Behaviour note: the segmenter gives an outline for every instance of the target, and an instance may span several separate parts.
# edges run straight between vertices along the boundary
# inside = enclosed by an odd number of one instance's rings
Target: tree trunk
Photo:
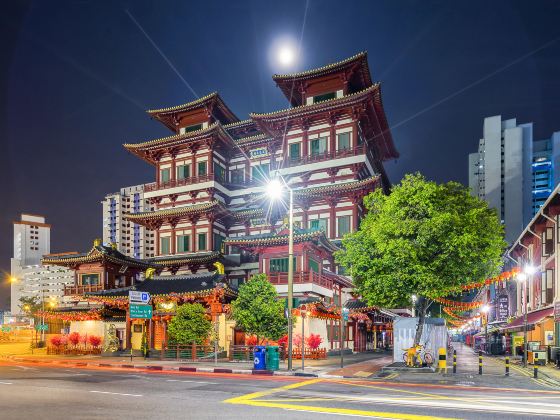
[[[414,342],[413,346],[419,345],[423,331],[428,304],[428,299],[423,297],[419,297],[417,306],[418,320]]]

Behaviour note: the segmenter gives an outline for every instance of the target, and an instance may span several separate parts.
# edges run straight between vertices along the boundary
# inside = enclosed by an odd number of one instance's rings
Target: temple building
[[[333,255],[344,235],[357,230],[364,213],[362,198],[379,187],[388,193],[390,184],[383,166],[384,162],[398,157],[383,108],[380,84],[372,81],[367,58],[365,51],[345,60],[316,69],[298,73],[273,76],[273,80],[285,95],[290,105],[287,109],[266,113],[251,113],[248,119],[240,121],[217,92],[182,105],[150,110],[148,114],[171,131],[168,136],[124,144],[125,149],[153,167],[155,181],[142,187],[147,210],[124,213],[123,219],[144,229],[154,236],[154,257],[136,260],[156,269],[159,281],[177,285],[176,293],[188,293],[187,280],[214,273],[216,262],[226,266],[220,284],[232,291],[254,274],[265,273],[280,295],[287,296],[288,247],[287,206],[270,202],[263,192],[271,178],[283,177],[293,192],[295,233],[294,238],[294,296],[301,301],[315,299],[327,308],[339,308],[346,302],[353,287],[352,281],[335,262]],[[312,329],[322,335],[331,348],[337,348],[337,316],[320,317]],[[110,289],[117,286],[110,282],[92,292],[99,295],[116,296]],[[363,350],[367,347],[365,332],[357,345]],[[228,334],[237,345],[239,335],[233,331]],[[361,307],[359,313],[366,314],[376,309]],[[378,314],[386,325],[387,315]],[[79,277],[76,286],[84,286]],[[129,283],[121,278],[120,285]]]

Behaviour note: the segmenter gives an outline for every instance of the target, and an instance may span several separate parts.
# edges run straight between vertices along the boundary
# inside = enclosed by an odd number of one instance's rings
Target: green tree
[[[288,321],[284,315],[284,305],[283,301],[279,299],[275,288],[267,279],[266,274],[259,274],[252,277],[245,283],[239,287],[239,294],[236,300],[232,304],[232,316],[238,327],[249,334],[256,335],[258,344],[264,338],[276,340],[287,333]]]
[[[343,249],[336,254],[336,260],[347,268],[361,294],[369,304],[390,307],[411,307],[413,294],[418,297],[416,304],[419,321],[415,337],[415,344],[419,344],[427,311],[433,299],[461,292],[461,286],[483,280],[498,273],[502,264],[502,257],[505,246],[503,227],[494,210],[489,209],[486,202],[470,195],[468,189],[457,183],[438,184],[426,180],[421,174],[405,175],[399,185],[394,186],[388,196],[378,190],[365,197],[364,204],[368,212],[362,221],[358,231],[343,238]]]
[[[38,297],[27,297],[23,296],[19,298],[19,307],[23,313],[30,316],[34,314],[41,309],[42,305]]]
[[[171,341],[178,344],[191,344],[194,342],[201,345],[209,336],[212,325],[206,314],[205,308],[199,303],[194,304],[185,304],[178,307],[176,316],[168,323],[168,331]]]

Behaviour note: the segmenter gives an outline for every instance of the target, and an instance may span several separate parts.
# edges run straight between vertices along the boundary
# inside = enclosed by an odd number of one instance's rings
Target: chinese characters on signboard
[[[498,321],[505,321],[508,319],[509,313],[509,297],[506,295],[500,295],[497,299],[496,312],[496,316]]]

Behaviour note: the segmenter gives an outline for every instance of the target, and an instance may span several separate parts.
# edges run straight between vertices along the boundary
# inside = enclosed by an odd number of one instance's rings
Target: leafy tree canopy
[[[239,287],[239,294],[236,300],[232,304],[232,315],[236,322],[237,326],[247,333],[257,336],[258,340],[265,338],[276,340],[287,333],[288,322],[284,315],[284,305],[283,301],[278,299],[277,293],[274,287],[267,279],[266,274],[259,274],[252,277],[245,283]]]
[[[176,316],[168,323],[168,331],[171,341],[178,344],[191,344],[194,342],[201,344],[208,338],[211,331],[212,325],[206,314],[205,308],[199,303],[193,304],[185,304],[178,307]]]
[[[357,232],[347,235],[343,240],[343,250],[337,253],[336,260],[347,268],[359,291],[370,304],[388,307],[399,307],[410,306],[413,293],[428,300],[460,292],[462,285],[481,281],[500,272],[505,246],[503,227],[494,210],[489,208],[486,202],[470,195],[468,189],[458,183],[437,184],[427,180],[418,173],[404,176],[400,184],[393,187],[390,195],[384,195],[380,189],[368,195],[363,201],[368,211]]]
[[[29,297],[23,296],[19,298],[19,307],[22,311],[24,313],[30,315],[28,314],[33,314],[37,311],[40,310],[42,305],[38,297]]]

